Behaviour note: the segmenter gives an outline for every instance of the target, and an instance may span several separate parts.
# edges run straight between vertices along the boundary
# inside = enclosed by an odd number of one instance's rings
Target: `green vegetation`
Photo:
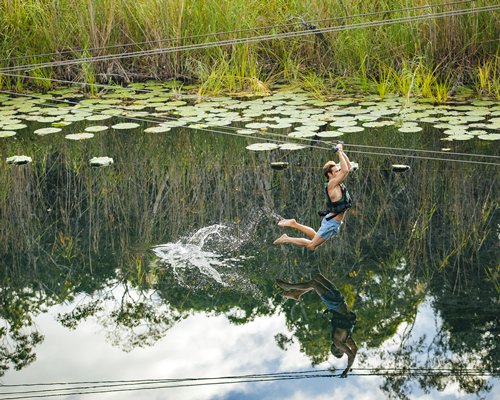
[[[277,82],[298,85],[308,89],[320,97],[341,91],[360,91],[377,93],[382,97],[389,93],[430,98],[437,102],[444,102],[464,86],[474,88],[477,94],[500,98],[499,12],[486,12],[448,17],[418,20],[383,26],[374,26],[250,43],[214,46],[209,43],[261,35],[274,35],[310,29],[300,22],[301,18],[312,23],[316,27],[341,26],[428,14],[491,5],[485,0],[432,7],[423,7],[439,1],[413,1],[410,6],[421,8],[403,11],[409,3],[401,0],[389,0],[378,2],[304,0],[300,1],[273,0],[267,1],[173,0],[0,0],[0,68],[67,60],[92,56],[101,56],[179,46],[206,44],[206,48],[122,58],[94,63],[86,62],[51,68],[36,67],[16,73],[36,77],[66,79],[89,82],[127,82],[148,79],[176,79],[200,84],[200,93],[241,92],[265,92]],[[27,86],[43,88],[48,85],[47,81],[10,77],[5,73],[0,78],[1,87],[21,90]],[[206,33],[229,32],[224,34],[206,35]]]
[[[0,308],[3,325],[0,335],[3,356],[0,369],[21,368],[34,360],[37,345],[43,338],[32,325],[32,319],[52,305],[80,298],[77,308],[59,318],[64,327],[75,328],[85,318],[99,318],[112,343],[124,349],[153,345],[176,323],[192,313],[203,312],[226,315],[232,323],[245,323],[257,316],[269,315],[281,307],[292,335],[277,334],[276,341],[282,346],[296,340],[313,363],[320,363],[329,356],[329,323],[321,317],[322,305],[316,295],[307,295],[302,303],[282,302],[272,285],[276,276],[293,282],[308,279],[320,270],[340,288],[359,317],[354,336],[358,343],[374,350],[394,335],[401,323],[414,323],[417,307],[430,295],[443,320],[444,331],[434,344],[437,356],[428,360],[429,367],[456,368],[476,353],[483,358],[468,365],[491,371],[498,367],[493,335],[488,335],[498,312],[497,215],[498,191],[495,186],[496,167],[477,168],[467,165],[443,171],[443,162],[415,161],[407,174],[392,174],[378,157],[358,155],[354,158],[363,166],[349,179],[349,188],[356,197],[356,207],[350,212],[343,234],[316,253],[306,253],[299,248],[268,247],[278,232],[266,208],[317,226],[317,210],[323,207],[322,178],[316,169],[324,160],[324,152],[248,152],[244,146],[252,141],[181,129],[161,134],[151,134],[130,130],[111,131],[84,142],[68,141],[56,133],[36,141],[23,137],[5,144],[5,149],[22,149],[33,156],[33,164],[16,168],[0,162],[0,246],[2,298],[7,306]],[[152,253],[151,246],[178,241],[182,236],[220,222],[233,226],[238,235],[251,235],[240,252],[248,257],[234,275],[227,274],[225,287],[195,271],[177,271],[160,263]],[[386,354],[383,366],[412,367],[429,349],[404,342],[394,358]],[[418,381],[425,388],[443,388],[454,378],[466,391],[479,392],[485,388],[485,381],[465,376]],[[427,132],[417,135],[401,135],[390,144],[403,148],[428,148],[433,137]],[[116,161],[111,168],[94,169],[87,166],[88,159],[104,150]],[[407,381],[420,379],[411,375],[387,379],[386,390],[404,395]],[[359,142],[370,146],[380,142],[380,130],[359,137]],[[291,167],[280,172],[269,168],[270,162],[286,159]],[[118,296],[108,290],[111,285],[120,287]],[[448,349],[459,356],[450,362]],[[261,222],[250,229],[252,220]],[[181,282],[189,282],[189,291]]]

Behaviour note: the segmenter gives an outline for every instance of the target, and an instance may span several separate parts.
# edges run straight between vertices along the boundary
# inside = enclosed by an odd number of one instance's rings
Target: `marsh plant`
[[[129,82],[134,80],[179,78],[185,81],[198,82],[203,93],[217,93],[221,91],[264,91],[276,81],[300,84],[316,93],[323,93],[325,84],[329,93],[341,90],[368,90],[383,96],[388,92],[429,97],[439,102],[445,102],[455,87],[473,86],[479,94],[499,97],[498,37],[500,29],[496,12],[483,12],[439,18],[415,20],[390,25],[348,29],[350,25],[419,16],[438,12],[469,9],[490,5],[488,1],[463,1],[450,5],[434,5],[421,1],[413,2],[409,10],[406,1],[394,0],[381,2],[335,1],[326,2],[313,0],[294,2],[275,0],[264,2],[174,0],[131,1],[127,0],[1,0],[0,5],[0,68],[15,68],[0,76],[1,86],[21,90],[26,86],[46,86],[48,81],[12,77],[7,74],[27,74],[34,78],[58,78],[90,82]],[[276,35],[306,30],[312,34],[252,43],[217,45],[216,41],[239,39],[260,35]],[[40,67],[35,64],[101,56],[121,55],[119,58],[110,58],[97,62],[79,62],[63,66]],[[127,57],[126,53],[189,45],[202,46],[197,49]],[[334,26],[344,28],[333,32],[318,33],[315,29]],[[418,81],[426,81],[431,88],[419,87]],[[32,64],[28,69],[15,72],[16,68]]]

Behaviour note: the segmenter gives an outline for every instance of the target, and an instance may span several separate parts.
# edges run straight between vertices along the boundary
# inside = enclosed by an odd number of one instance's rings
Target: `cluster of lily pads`
[[[312,139],[333,140],[344,135],[390,126],[402,133],[415,134],[422,131],[424,124],[429,124],[443,132],[442,141],[461,141],[476,138],[483,140],[500,140],[500,103],[490,100],[478,100],[438,106],[424,102],[412,102],[396,97],[391,97],[381,100],[374,96],[360,98],[354,97],[329,101],[316,99],[306,92],[298,90],[282,90],[270,95],[244,100],[228,96],[213,98],[199,98],[195,96],[184,96],[171,90],[166,84],[156,82],[148,84],[136,84],[102,93],[97,98],[88,98],[76,88],[66,88],[39,95],[14,97],[0,94],[0,139],[12,137],[28,128],[27,122],[32,121],[46,125],[29,133],[41,136],[68,132],[64,137],[69,140],[86,140],[110,130],[138,129],[142,122],[148,122],[149,127],[144,129],[144,133],[161,133],[183,126],[194,129],[233,130],[239,135],[269,135],[274,143],[256,143],[246,147],[251,150],[269,150],[273,149],[294,150],[304,147],[298,141],[305,142]],[[67,126],[83,120],[87,125],[82,132],[75,133]]]

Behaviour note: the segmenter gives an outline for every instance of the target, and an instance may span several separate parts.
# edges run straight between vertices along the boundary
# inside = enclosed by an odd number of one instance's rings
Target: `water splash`
[[[165,265],[171,267],[178,280],[182,282],[180,275],[181,271],[187,269],[197,269],[201,274],[214,280],[218,283],[224,286],[226,285],[219,271],[220,268],[229,268],[234,266],[234,261],[240,261],[233,258],[227,259],[221,254],[206,249],[207,242],[215,242],[222,237],[223,233],[229,229],[225,226],[221,225],[213,225],[202,228],[189,237],[183,238],[177,242],[162,244],[154,247],[153,251],[158,257],[160,262]],[[212,247],[216,247],[212,243]]]
[[[244,245],[255,239],[257,228],[264,219],[270,219],[281,220],[280,216],[270,209],[254,209],[247,218],[245,222],[238,225],[229,225],[216,224],[201,228],[190,235],[182,238],[176,242],[157,245],[152,250],[158,258],[158,263],[170,269],[179,284],[193,289],[192,274],[196,273],[197,279],[214,282],[223,286],[229,286],[229,281],[233,287],[236,281],[243,285],[246,280],[242,275],[245,271],[240,268],[245,260],[252,257],[241,254]]]
[[[283,217],[274,210],[268,207],[264,207],[263,212],[264,215],[269,218],[275,220],[276,223],[285,218]]]
[[[242,255],[235,255],[228,251],[229,246],[226,244],[238,244],[238,249],[241,244],[241,238],[236,238],[228,226],[216,224],[205,227],[200,229],[190,236],[182,238],[178,241],[174,243],[168,243],[159,245],[153,248],[153,252],[158,256],[159,262],[166,266],[171,268],[179,283],[188,286],[182,278],[182,272],[189,270],[197,270],[201,275],[214,281],[223,286],[227,286],[224,277],[229,269],[233,269],[240,266],[240,262],[248,258]]]

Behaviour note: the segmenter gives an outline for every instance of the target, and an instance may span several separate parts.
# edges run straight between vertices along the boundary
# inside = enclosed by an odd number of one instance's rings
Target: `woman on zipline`
[[[324,215],[320,228],[317,232],[310,227],[300,224],[294,219],[284,219],[278,222],[278,226],[295,228],[309,237],[310,239],[291,237],[285,233],[272,243],[276,245],[289,243],[301,247],[305,247],[312,251],[339,232],[342,223],[347,209],[351,207],[351,198],[343,182],[346,178],[351,167],[350,161],[343,150],[343,145],[340,143],[334,147],[334,151],[339,155],[340,167],[339,169],[334,161],[328,161],[323,168],[323,172],[328,181],[325,186],[326,202],[326,211],[321,215]]]

